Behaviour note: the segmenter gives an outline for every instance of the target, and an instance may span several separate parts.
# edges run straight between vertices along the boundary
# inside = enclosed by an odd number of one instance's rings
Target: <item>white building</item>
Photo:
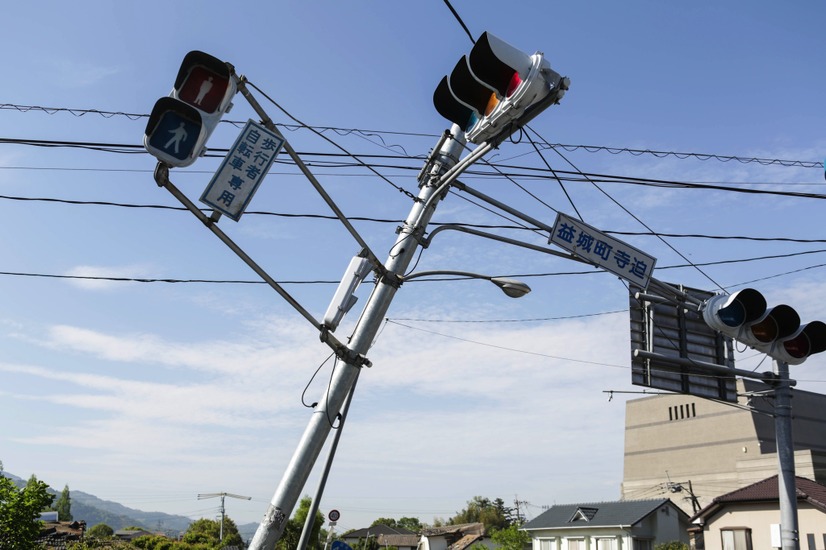
[[[656,544],[677,541],[688,543],[689,516],[669,499],[622,501],[580,504],[555,505],[526,524],[521,528],[530,534],[532,541],[532,550],[652,550]]]

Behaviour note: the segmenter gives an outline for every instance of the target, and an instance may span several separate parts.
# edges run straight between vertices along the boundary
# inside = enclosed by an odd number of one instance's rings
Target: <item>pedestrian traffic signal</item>
[[[170,166],[179,167],[188,166],[204,153],[207,140],[224,114],[230,110],[232,99],[237,90],[232,66],[204,52],[191,51],[184,58],[169,96],[157,101],[151,113],[145,130],[144,145],[147,150],[162,162]]]
[[[703,318],[710,327],[734,339],[761,351],[776,359],[792,364],[799,364],[805,361],[810,355],[826,351],[826,324],[820,321],[814,321],[802,326],[797,312],[790,306],[783,304],[767,309],[767,302],[761,293],[754,289],[748,288],[730,295],[721,294],[708,299],[703,305],[702,312]]]
[[[146,128],[144,140],[145,148],[159,160],[170,166],[189,166],[200,154],[200,150],[196,150],[197,145],[205,143],[206,139],[206,131],[201,114],[198,110],[172,97],[164,97],[157,101],[150,115]]]
[[[531,56],[519,50],[490,33],[484,32],[476,42],[470,53],[459,60],[450,75],[444,77],[435,90],[433,99],[436,110],[445,118],[458,125],[465,131],[467,140],[474,143],[484,142],[510,129],[510,133],[516,130],[518,121],[527,113],[537,114],[548,106],[559,101],[569,87],[569,79],[562,77],[551,69],[549,63],[539,51]]]

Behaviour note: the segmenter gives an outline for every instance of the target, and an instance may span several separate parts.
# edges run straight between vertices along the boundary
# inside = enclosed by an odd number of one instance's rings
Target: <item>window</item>
[[[723,550],[752,550],[751,529],[745,528],[728,528],[721,531]]]
[[[642,539],[635,538],[633,541],[633,550],[652,550],[652,543],[651,539]]]
[[[585,542],[584,539],[567,539],[567,550],[586,550]]]
[[[538,539],[537,550],[555,550],[555,544],[554,546],[555,539],[551,538],[547,539]]]
[[[616,550],[616,538],[595,538],[596,546],[596,550]]]

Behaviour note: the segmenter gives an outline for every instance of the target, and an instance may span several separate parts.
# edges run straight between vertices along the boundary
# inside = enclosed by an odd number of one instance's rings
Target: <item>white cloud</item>
[[[108,78],[117,75],[120,71],[118,67],[108,66],[96,65],[88,61],[80,61],[76,59],[52,59],[51,62],[53,67],[54,75],[53,82],[63,88],[80,88],[91,87]]]
[[[152,271],[150,266],[135,264],[120,266],[102,266],[80,265],[67,270],[64,274],[76,278],[69,281],[73,286],[88,290],[107,290],[122,289],[124,283],[120,281],[114,281],[105,279],[121,279],[125,280],[143,278],[149,278]]]

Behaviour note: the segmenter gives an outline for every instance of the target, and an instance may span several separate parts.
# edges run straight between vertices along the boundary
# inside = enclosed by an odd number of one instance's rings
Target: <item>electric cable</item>
[[[708,153],[669,151],[598,145],[553,143],[542,146],[548,148],[562,148],[569,152],[580,151],[591,153],[606,152],[613,155],[626,154],[639,157],[645,155],[661,158],[673,157],[680,160],[693,159],[702,161],[735,162],[742,164],[756,163],[765,166],[795,167],[817,169],[824,169],[824,161],[813,161]],[[50,107],[1,103],[0,110],[14,110],[22,113],[39,112],[51,115],[66,113],[79,117],[89,114],[97,115],[104,118],[125,117],[133,120],[148,118],[149,114],[62,107]],[[320,132],[332,131],[342,136],[357,133],[378,137],[383,140],[382,135],[391,135],[417,137],[438,138],[438,134],[419,132],[384,130],[371,130],[322,126],[311,126]],[[292,131],[303,128],[304,126],[279,123],[277,127]],[[221,122],[241,128],[247,121],[221,120]],[[395,147],[393,144],[386,147]]]

